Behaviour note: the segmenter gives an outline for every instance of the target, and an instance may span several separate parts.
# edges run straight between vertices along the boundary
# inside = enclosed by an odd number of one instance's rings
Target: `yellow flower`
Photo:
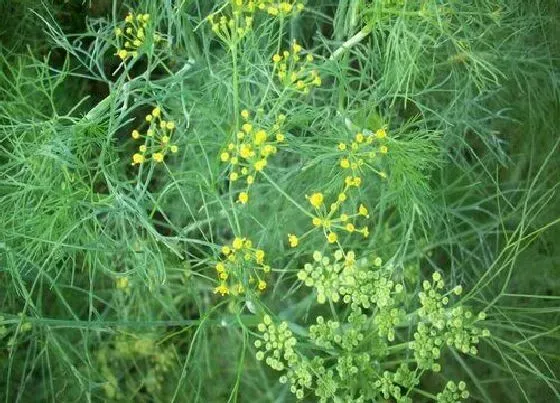
[[[216,264],[216,271],[219,273],[221,273],[225,272],[225,265],[221,262],[220,262]]]
[[[265,254],[265,252],[264,251],[259,249],[255,253],[256,260],[258,264],[262,264],[264,260]]]
[[[155,107],[152,111],[152,115],[155,117],[160,117],[161,115],[161,108],[159,107]]]
[[[162,153],[158,152],[157,152],[153,154],[152,157],[153,158],[155,162],[159,163],[163,162],[164,158],[164,155]]]
[[[267,135],[266,131],[261,129],[262,130],[258,130],[255,134],[255,144],[258,145],[262,144],[266,141],[267,137]]]
[[[257,161],[254,165],[255,170],[258,172],[262,171],[267,164],[267,161],[264,159],[260,159],[262,160]]]
[[[285,138],[284,134],[278,133],[276,136],[276,141],[280,143],[284,141],[285,139]]]
[[[163,144],[167,144],[169,141],[169,137],[167,136],[162,136],[161,141]]]
[[[126,16],[125,21],[125,22],[130,23],[132,23],[134,21],[134,17],[132,13],[130,13]]]
[[[294,42],[292,46],[293,51],[296,53],[297,53],[301,52],[303,48],[302,47],[301,45],[294,41]]]
[[[129,282],[129,281],[127,277],[118,277],[116,280],[116,288],[120,289],[124,289],[128,288]]]
[[[251,147],[245,144],[242,144],[239,150],[239,154],[241,157],[246,159],[249,158],[251,151]]]
[[[309,201],[317,210],[323,203],[324,198],[322,193],[318,192],[314,193],[309,197]]]
[[[278,54],[274,54],[272,59],[274,63],[277,63],[281,61],[282,58],[283,57]]]
[[[276,151],[275,147],[269,144],[267,144],[261,151],[261,155],[265,157],[267,157],[275,153]]]
[[[298,246],[299,240],[296,235],[292,234],[288,234],[288,239],[290,246],[290,247],[294,248]]]
[[[218,287],[214,288],[214,294],[221,294],[221,296],[223,296],[227,294],[229,294],[230,291],[226,284],[220,284]]]
[[[361,232],[364,238],[368,238],[369,234],[369,229],[367,227],[363,227],[365,228],[362,228]]]
[[[321,218],[317,217],[314,217],[312,220],[313,225],[317,227],[319,227],[322,225],[322,221]]]
[[[127,58],[128,54],[128,52],[124,49],[122,49],[117,52],[118,57],[122,60],[125,60]]]
[[[260,291],[264,291],[262,290],[266,289],[267,284],[266,283],[264,280],[259,280],[258,282],[258,286],[257,286]]]
[[[140,164],[144,163],[145,161],[145,157],[141,154],[135,153],[133,156],[133,165]]]
[[[152,129],[148,129],[147,132],[147,136],[149,137],[153,137],[154,133],[154,130]]]
[[[251,132],[252,130],[252,125],[248,123],[246,123],[242,125],[243,132],[244,130],[247,134]]]
[[[358,213],[363,216],[369,217],[368,209],[362,204],[360,204],[359,208]]]
[[[145,118],[145,119],[147,122],[151,122],[153,120],[153,116],[150,114],[148,114]]]
[[[333,232],[330,232],[327,237],[328,242],[331,243],[335,243],[338,239],[337,234]]]
[[[141,153],[145,153],[147,150],[147,146],[145,145],[141,145],[139,146],[139,150]]]
[[[347,147],[345,143],[339,143],[338,148],[341,152],[342,151],[346,150]]]
[[[229,179],[232,181],[237,181],[239,176],[237,172],[231,172],[229,176]]]
[[[246,177],[247,184],[249,184],[250,185],[254,183],[254,176],[250,175]]]
[[[140,132],[139,134],[138,130],[133,130],[132,133],[132,138],[134,139],[138,139],[140,136]]]
[[[338,196],[338,201],[340,202],[344,202],[347,198],[346,194],[344,193],[340,193]]]
[[[346,158],[342,158],[340,162],[340,166],[345,169],[350,167],[350,161]]]
[[[247,119],[249,118],[249,111],[245,109],[243,110],[242,110],[240,114],[241,114],[242,118]]]
[[[176,153],[178,151],[178,147],[175,145],[171,145],[170,149],[172,153]]]
[[[351,223],[347,223],[346,226],[346,230],[349,232],[353,232],[355,230],[355,226]]]
[[[248,194],[245,192],[241,192],[238,197],[238,201],[243,204],[246,204],[248,202],[249,198]]]
[[[356,140],[358,143],[362,143],[364,140],[364,135],[362,133],[358,133],[356,136]]]
[[[237,237],[233,240],[232,245],[232,247],[237,250],[239,250],[243,247],[243,243],[244,239]]]
[[[229,160],[230,156],[228,152],[222,152],[220,156],[221,161],[223,162],[227,162]]]
[[[376,130],[376,137],[380,139],[385,138],[387,136],[386,131],[384,128],[379,128],[381,129]]]
[[[175,127],[175,123],[172,121],[168,121],[166,124],[166,128],[169,130],[173,130]]]
[[[347,214],[344,213],[340,215],[340,219],[343,223],[344,222],[348,221],[349,218]]]
[[[221,248],[221,252],[225,255],[227,256],[228,255],[231,253],[231,250],[229,246],[224,246]]]
[[[389,151],[388,150],[387,146],[383,145],[379,147],[379,149],[380,153],[385,154]]]
[[[306,61],[308,62],[312,62],[314,59],[313,55],[309,54],[307,54],[306,57]]]

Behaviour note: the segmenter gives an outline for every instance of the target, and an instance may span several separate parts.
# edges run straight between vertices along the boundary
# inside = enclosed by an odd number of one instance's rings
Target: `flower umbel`
[[[135,14],[131,12],[126,16],[124,23],[119,24],[115,29],[115,33],[117,44],[117,49],[116,54],[123,62],[132,57],[137,57],[141,51],[145,48],[146,44],[152,42],[156,43],[162,40],[161,35],[154,33],[150,23],[151,22],[150,15],[141,13]]]
[[[168,153],[176,153],[178,149],[177,145],[171,143],[176,124],[171,120],[167,120],[163,119],[164,113],[160,106],[153,108],[152,112],[145,117],[148,127],[144,133],[140,133],[137,129],[133,130],[131,136],[135,141],[139,140],[143,140],[143,144],[139,145],[138,152],[133,155],[132,161],[132,165],[139,165],[144,163],[150,159],[157,163],[162,163]]]
[[[278,145],[284,142],[285,137],[281,130],[281,127],[285,119],[285,115],[279,115],[272,127],[268,128],[261,126],[251,118],[249,110],[242,110],[240,114],[244,122],[240,130],[235,133],[235,137],[220,154],[220,161],[224,163],[228,163],[230,167],[229,178],[230,182],[245,181],[245,190],[240,193],[237,200],[242,204],[248,203],[250,199],[249,191],[258,176],[267,167],[269,158],[275,155],[278,150]]]
[[[245,293],[248,288],[251,288],[258,292],[262,292],[267,288],[267,284],[264,278],[270,271],[270,266],[265,264],[265,253],[262,249],[254,248],[252,243],[248,238],[235,237],[230,245],[226,245],[221,248],[221,252],[222,256],[216,264],[215,269],[218,277],[219,285],[214,288],[214,293],[224,296],[229,294],[234,295],[240,295]]]
[[[303,55],[303,48],[298,42],[294,41],[290,50],[284,50],[283,52],[274,54],[272,60],[274,63],[274,70],[279,81],[287,88],[304,93],[308,93],[312,88],[321,86],[322,82],[319,73],[310,66],[314,59],[310,53]]]

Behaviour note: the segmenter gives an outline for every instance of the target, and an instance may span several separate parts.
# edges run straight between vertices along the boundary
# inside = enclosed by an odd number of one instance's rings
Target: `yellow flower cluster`
[[[258,292],[262,292],[267,288],[267,284],[263,277],[270,272],[270,267],[264,263],[265,253],[262,249],[254,248],[251,239],[236,237],[230,245],[221,247],[221,253],[223,257],[219,260],[215,267],[219,281],[219,285],[214,288],[214,293],[224,296],[229,294],[234,295],[239,295],[245,293],[247,287],[254,287]]]
[[[344,170],[349,170],[351,174],[345,176],[343,186],[336,199],[327,207],[324,194],[319,191],[306,197],[314,210],[312,214],[312,222],[314,229],[321,229],[329,244],[338,242],[340,232],[359,233],[366,239],[369,235],[368,225],[358,226],[356,221],[361,218],[369,218],[368,208],[363,204],[359,204],[358,209],[351,212],[342,208],[347,204],[348,196],[354,188],[359,188],[363,183],[361,174],[364,165],[382,177],[386,177],[385,172],[376,170],[372,165],[373,160],[379,155],[388,154],[388,148],[386,144],[387,134],[385,128],[380,128],[374,133],[367,134],[357,133],[350,143],[339,143],[338,150],[345,154],[339,160],[340,167]],[[288,234],[288,242],[291,247],[297,247],[301,238],[310,234],[314,230],[310,230],[300,238],[293,234]]]
[[[296,1],[286,1],[264,0],[230,0],[229,2],[234,12],[254,13],[258,11],[262,11],[272,16],[286,16],[299,13],[304,9],[303,3]]]
[[[132,160],[132,165],[142,164],[151,158],[151,159],[157,163],[163,162],[165,157],[168,152],[175,153],[178,151],[177,145],[171,143],[172,135],[175,128],[175,123],[171,120],[167,120],[163,119],[163,110],[159,107],[155,107],[150,114],[144,118],[148,124],[148,128],[145,134],[141,134],[137,129],[133,130],[131,135],[134,140],[144,139],[144,143],[138,147],[138,152],[133,155]]]
[[[259,172],[262,172],[268,163],[268,158],[277,153],[277,145],[285,141],[285,135],[281,132],[281,128],[285,120],[285,115],[279,115],[276,119],[276,123],[268,130],[259,126],[251,120],[249,111],[243,109],[241,116],[245,122],[236,134],[235,142],[229,143],[226,149],[221,152],[220,157],[220,161],[231,164],[231,170],[229,176],[230,182],[234,182],[244,179],[246,186],[246,190],[241,192],[238,196],[238,201],[245,205],[249,200],[249,190],[252,184],[254,183]]]
[[[272,16],[287,16],[301,12],[304,8],[303,3],[296,1],[285,1],[263,0],[256,1],[258,9],[264,11],[268,14]],[[251,1],[248,2],[251,3]]]
[[[303,47],[294,40],[290,51],[286,50],[281,53],[274,54],[272,59],[274,63],[274,67],[278,78],[285,87],[290,88],[306,93],[312,88],[320,86],[322,82],[319,73],[315,70],[309,68],[314,59],[311,54],[302,55],[303,51]]]
[[[356,134],[353,140],[349,143],[340,143],[337,148],[343,155],[339,161],[339,166],[345,170],[350,170],[352,175],[346,176],[345,183],[351,185],[360,186],[361,182],[361,177],[359,176],[362,172],[363,167],[366,166],[383,178],[386,178],[386,173],[375,169],[371,164],[378,156],[387,154],[389,150],[386,144],[387,134],[385,128],[380,128],[375,133],[365,134],[360,132]]]
[[[116,55],[123,61],[131,57],[137,57],[140,48],[145,44],[148,34],[147,32],[150,19],[150,15],[141,13],[137,14],[129,13],[125,19],[124,27],[117,27],[115,30],[118,46]],[[158,42],[163,39],[159,34],[155,34],[153,37],[154,42]]]
[[[361,233],[364,238],[369,237],[369,228],[365,225],[360,227],[355,223],[361,218],[369,218],[369,211],[365,205],[360,204],[356,211],[352,212],[343,212],[342,208],[344,204],[348,199],[348,191],[352,184],[345,184],[343,191],[338,194],[336,201],[330,204],[327,210],[323,193],[318,192],[306,197],[314,210],[312,222],[314,228],[306,233],[300,238],[293,234],[288,234],[288,240],[290,247],[297,247],[300,240],[310,234],[316,229],[321,229],[325,237],[329,243],[336,243],[339,239],[339,232]]]
[[[238,9],[234,8],[234,18],[230,18],[224,15],[211,14],[206,18],[210,22],[212,31],[225,43],[234,43],[242,39],[252,29],[253,21],[253,16],[244,14],[245,10],[241,8]]]
[[[361,217],[369,218],[369,213],[367,208],[361,203],[356,211],[352,212],[343,212],[342,207],[348,199],[348,191],[350,187],[355,185],[346,183],[342,191],[338,195],[336,200],[327,208],[323,201],[323,197],[322,193],[314,193],[308,200],[314,208],[315,212],[312,222],[313,226],[322,229],[329,243],[334,243],[338,241],[337,231],[346,231],[350,233],[357,232],[362,234],[365,239],[369,236],[368,226],[358,227],[355,222]],[[320,197],[321,203],[316,203]]]

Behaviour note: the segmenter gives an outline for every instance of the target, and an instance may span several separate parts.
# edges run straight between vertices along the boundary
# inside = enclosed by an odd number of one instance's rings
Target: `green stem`
[[[298,203],[290,196],[275,183],[264,171],[261,173],[271,185],[289,201],[296,207],[306,215],[311,218],[315,217],[314,216],[314,215],[310,213],[302,206]]]

